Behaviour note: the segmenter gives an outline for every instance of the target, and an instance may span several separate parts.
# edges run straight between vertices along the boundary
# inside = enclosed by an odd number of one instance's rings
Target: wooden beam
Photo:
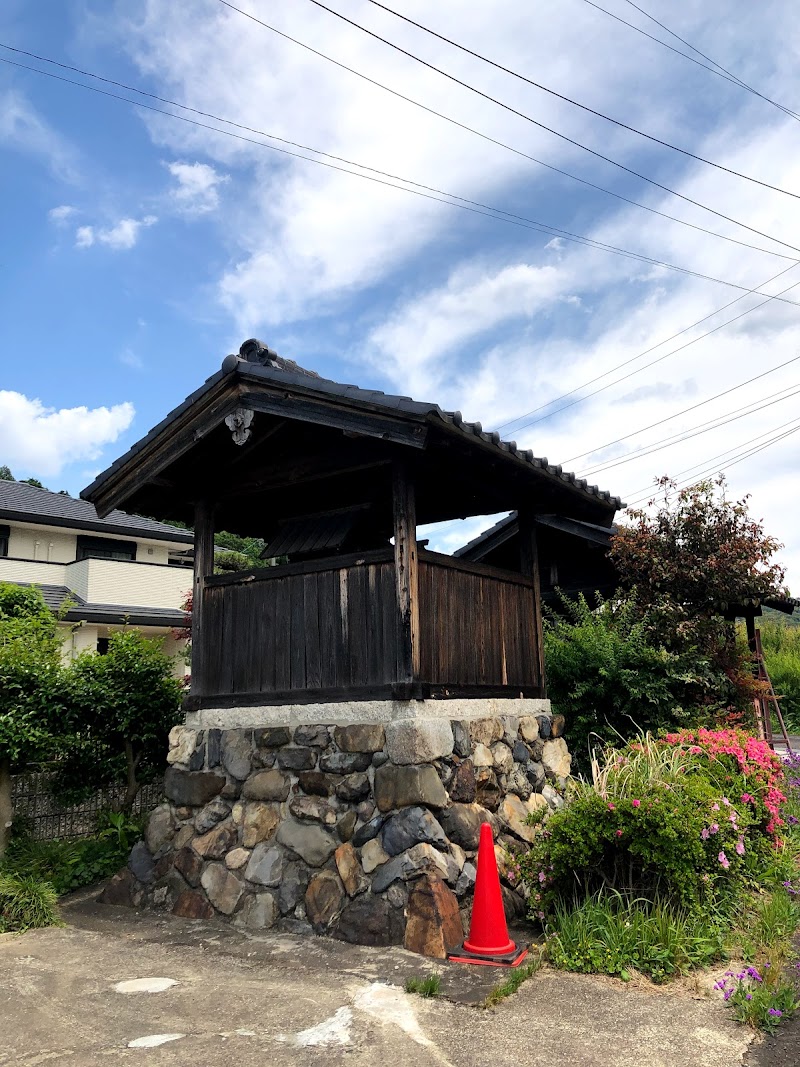
[[[520,560],[522,573],[530,577],[533,581],[532,609],[534,618],[534,633],[537,646],[535,650],[537,673],[542,696],[546,697],[546,684],[544,660],[544,647],[542,617],[542,603],[535,515],[531,509],[521,508],[518,513],[520,544]]]
[[[214,563],[214,507],[208,500],[201,500],[196,503],[194,514],[194,570],[192,616],[192,665],[191,692],[193,696],[199,696],[203,694],[206,651],[204,644],[203,605],[206,578],[213,575]]]
[[[407,465],[397,460],[393,466],[393,490],[394,548],[397,600],[400,619],[398,659],[398,682],[410,684],[418,678],[420,666],[418,577],[418,567],[416,533],[416,508],[414,484]]]

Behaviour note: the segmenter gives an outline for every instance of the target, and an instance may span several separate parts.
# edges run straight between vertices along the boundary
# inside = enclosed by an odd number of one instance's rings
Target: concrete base
[[[211,708],[186,714],[186,727],[197,730],[216,729],[248,729],[273,726],[293,727],[323,723],[338,726],[358,724],[381,724],[410,719],[430,719],[472,721],[480,719],[551,714],[551,702],[547,699],[519,698],[453,698],[404,701],[394,700],[355,701],[234,707],[217,709]]]

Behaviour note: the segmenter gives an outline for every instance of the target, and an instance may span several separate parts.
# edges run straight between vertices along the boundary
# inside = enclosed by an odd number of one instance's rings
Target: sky
[[[750,511],[780,543],[790,588],[800,595],[800,429],[800,259],[800,120],[773,104],[800,104],[800,7],[788,1],[645,0],[643,9],[710,59],[703,58],[624,0],[543,0],[539,3],[390,0],[388,6],[533,81],[679,149],[665,147],[503,72],[364,0],[326,0],[327,6],[466,84],[448,79],[307,0],[237,0],[238,12],[219,0],[6,0],[0,9],[0,43],[42,58],[0,47],[0,58],[145,103],[167,115],[0,61],[0,465],[76,494],[253,336],[325,377],[438,402],[633,503],[646,502],[654,478],[668,473],[681,483],[723,469],[731,497],[750,495]],[[449,552],[494,521],[480,516],[433,532],[434,545]],[[694,63],[624,24],[628,22],[700,61]],[[50,59],[112,81],[101,81],[45,62]]]

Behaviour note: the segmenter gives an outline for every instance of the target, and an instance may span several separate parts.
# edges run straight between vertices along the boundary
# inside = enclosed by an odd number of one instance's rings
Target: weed
[[[489,1008],[494,1007],[507,997],[516,993],[525,980],[529,978],[538,971],[541,965],[541,955],[536,955],[526,963],[512,970],[506,980],[496,986],[488,995],[484,1003],[485,1007]]]
[[[423,978],[408,978],[405,984],[405,992],[412,993],[424,997],[434,997],[439,995],[440,989],[441,978],[439,974],[435,973]]]

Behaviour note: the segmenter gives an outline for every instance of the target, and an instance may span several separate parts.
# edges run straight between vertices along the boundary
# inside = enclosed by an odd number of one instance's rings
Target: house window
[[[103,655],[107,654],[109,647],[109,638],[105,637],[100,637],[102,638],[98,638],[97,643],[96,650],[98,654]]]
[[[98,538],[81,535],[77,537],[77,545],[76,560],[79,561],[92,558],[131,561],[136,561],[136,543],[105,538]]]
[[[7,557],[9,544],[10,528],[8,525],[0,525],[0,557]]]

